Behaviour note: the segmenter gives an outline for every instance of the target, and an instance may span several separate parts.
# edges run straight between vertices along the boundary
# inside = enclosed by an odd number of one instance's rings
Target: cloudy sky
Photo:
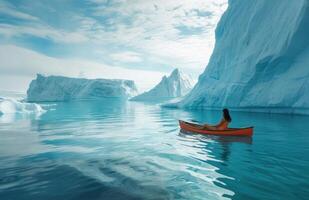
[[[214,30],[219,19],[227,7],[227,0],[52,0],[0,0],[0,89],[13,90],[25,90],[36,73],[63,75],[75,77],[100,78],[122,78],[135,80],[141,90],[148,89],[161,79],[162,75],[170,73],[176,67],[196,78],[205,68],[214,45]]]

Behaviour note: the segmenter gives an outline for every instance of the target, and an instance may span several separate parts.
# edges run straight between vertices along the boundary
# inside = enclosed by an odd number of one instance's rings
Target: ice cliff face
[[[120,98],[127,98],[132,96],[136,94],[137,90],[134,82],[130,80],[119,80],[97,79],[71,78],[59,76],[50,76],[46,77],[41,75],[37,75],[37,78],[31,82],[29,88],[27,92],[27,100],[31,102],[50,101],[67,101],[81,99],[96,99],[113,97]]]
[[[169,77],[164,76],[160,82],[154,88],[147,92],[141,94],[131,99],[131,100],[136,101],[155,101],[166,100],[186,95],[192,88],[192,80],[187,76],[181,72],[177,69],[175,69],[171,74]]]
[[[238,0],[230,0],[228,9],[222,17],[216,29],[216,45],[207,68],[199,78],[198,82],[194,88],[186,98],[176,105],[179,107],[200,108],[215,107],[226,107],[244,109],[268,110],[272,108],[285,112],[283,108],[293,109],[296,108],[309,108],[309,4],[307,0],[297,0],[293,1],[285,0],[252,0],[248,1]]]

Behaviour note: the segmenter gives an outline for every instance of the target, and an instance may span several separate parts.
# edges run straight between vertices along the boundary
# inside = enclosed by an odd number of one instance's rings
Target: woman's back
[[[229,113],[229,110],[225,108],[224,110],[223,108],[223,117],[219,124],[218,124],[214,126],[208,125],[209,124],[204,124],[203,127],[204,129],[215,130],[224,130],[228,129],[228,124],[232,121],[231,117]]]
[[[219,130],[224,130],[228,128],[228,126],[229,122],[223,118],[217,126],[216,124],[216,129]]]

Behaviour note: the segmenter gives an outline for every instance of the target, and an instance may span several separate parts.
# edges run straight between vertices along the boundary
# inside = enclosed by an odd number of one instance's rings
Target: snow
[[[40,114],[44,112],[44,110],[40,105],[33,103],[27,103],[19,101],[15,99],[0,97],[0,115],[11,114]]]
[[[72,78],[60,76],[45,76],[38,74],[36,79],[31,82],[29,88],[27,92],[27,100],[31,102],[56,101],[65,101],[85,99],[117,98],[128,98],[136,94],[137,90],[134,81],[129,80],[111,79],[94,79],[76,78]]]
[[[226,107],[244,110],[264,111],[275,110],[275,112],[298,112],[297,109],[302,110],[309,108],[309,13],[309,4],[307,0],[287,1],[289,0],[258,0],[249,1],[237,0],[230,0],[228,9],[222,17],[216,29],[216,45],[208,65],[191,92],[181,102],[171,105],[176,107],[197,108],[219,108]]]
[[[192,88],[192,82],[193,82],[190,77],[181,72],[179,69],[175,69],[168,77],[164,76],[163,77],[161,81],[152,89],[139,95],[132,98],[131,100],[134,101],[155,101],[168,100],[174,98],[181,97],[187,94]]]

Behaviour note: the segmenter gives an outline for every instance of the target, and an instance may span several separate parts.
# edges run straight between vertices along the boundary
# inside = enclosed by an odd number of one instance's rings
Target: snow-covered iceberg
[[[29,88],[27,92],[27,100],[30,102],[55,101],[66,101],[84,99],[89,99],[114,98],[128,98],[133,96],[137,93],[137,89],[134,81],[129,80],[109,79],[94,79],[76,78],[72,78],[60,76],[45,76],[38,74],[36,79],[31,82]]]
[[[229,0],[229,4],[228,8],[222,17],[216,29],[216,42],[214,51],[204,73],[200,76],[198,82],[189,94],[180,102],[174,105],[178,107],[197,108],[216,108],[227,107],[247,110],[264,111],[275,110],[275,112],[293,112],[298,109],[305,113],[304,108],[309,108],[309,4],[307,0],[288,1],[276,0],[253,0],[249,1],[237,0]]]
[[[175,69],[168,77],[164,76],[160,82],[152,89],[146,92],[132,98],[131,100],[134,101],[155,101],[168,100],[174,98],[181,97],[187,94],[192,88],[192,81],[190,77],[179,71],[179,69]]]
[[[33,103],[29,103],[23,102],[13,99],[0,97],[0,115],[9,114],[40,114],[44,112],[45,111],[40,105]]]

